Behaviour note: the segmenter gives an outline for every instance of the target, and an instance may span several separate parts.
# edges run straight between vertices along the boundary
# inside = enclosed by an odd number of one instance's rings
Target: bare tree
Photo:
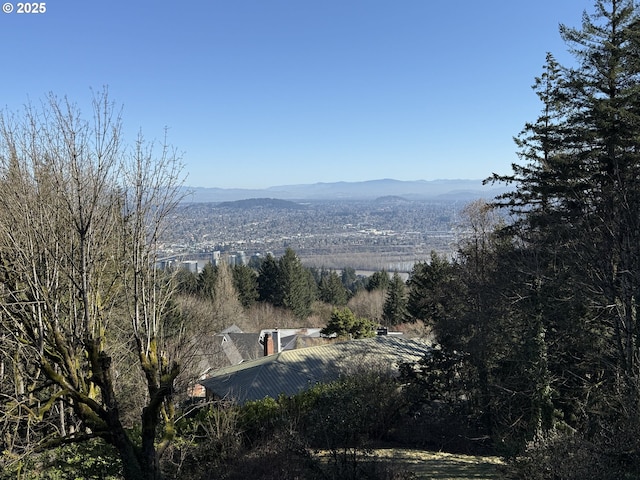
[[[159,456],[173,438],[173,383],[180,370],[178,358],[182,326],[171,304],[171,282],[154,269],[158,236],[178,198],[181,166],[177,154],[164,145],[159,154],[140,137],[131,149],[122,145],[121,117],[104,90],[94,96],[91,121],[84,120],[77,105],[50,95],[39,109],[29,106],[18,115],[0,115],[0,293],[1,335],[4,360],[1,413],[5,424],[15,426],[5,432],[2,448],[16,455],[33,449],[98,437],[113,445],[120,455],[125,478],[160,479]],[[119,397],[127,378],[127,371],[134,371],[140,385],[128,385],[129,392],[140,397],[143,405],[142,412],[125,412]],[[138,419],[141,440],[132,439],[124,419]],[[27,430],[38,425],[37,436]]]

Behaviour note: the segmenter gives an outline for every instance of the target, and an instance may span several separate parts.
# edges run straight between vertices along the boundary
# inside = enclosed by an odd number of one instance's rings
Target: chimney
[[[274,353],[280,353],[281,351],[281,341],[279,332],[277,329],[272,332],[273,343],[274,347]]]
[[[270,333],[265,333],[264,338],[263,344],[264,348],[264,356],[268,356],[273,354],[274,352],[274,342],[272,337]]]

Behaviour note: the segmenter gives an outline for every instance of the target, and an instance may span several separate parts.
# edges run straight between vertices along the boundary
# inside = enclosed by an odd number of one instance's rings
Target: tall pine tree
[[[558,403],[564,409],[582,393],[581,405],[573,410],[589,417],[589,411],[605,412],[603,405],[611,405],[610,396],[623,391],[629,405],[636,405],[640,399],[640,332],[637,321],[640,292],[640,147],[640,69],[639,54],[640,20],[633,0],[596,0],[594,15],[584,14],[581,28],[561,27],[560,31],[577,63],[572,68],[560,67],[549,54],[543,74],[534,87],[543,104],[543,112],[535,123],[527,124],[517,140],[522,163],[514,166],[512,175],[493,177],[500,180],[515,183],[516,189],[502,197],[497,203],[520,217],[511,230],[522,242],[523,253],[521,266],[524,274],[520,298],[527,298],[533,323],[530,327],[531,334],[538,337],[538,345],[529,341],[540,359],[544,356],[551,375],[557,374]]]

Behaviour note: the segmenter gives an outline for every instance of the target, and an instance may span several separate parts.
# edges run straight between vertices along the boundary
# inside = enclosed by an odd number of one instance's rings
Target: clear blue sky
[[[169,128],[169,141],[184,153],[188,186],[252,188],[286,184],[394,178],[404,180],[455,178],[481,179],[494,172],[507,173],[516,157],[512,137],[541,111],[531,86],[550,50],[562,63],[570,60],[557,31],[560,23],[579,27],[583,10],[592,11],[592,0],[193,0],[188,2],[159,0],[49,0],[44,14],[0,13],[0,40],[3,52],[0,79],[0,105],[13,111],[28,101],[37,102],[49,92],[68,96],[82,106],[89,104],[92,89],[108,86],[112,99],[123,105],[126,137],[131,142],[140,128],[147,138],[162,138],[165,125]]]

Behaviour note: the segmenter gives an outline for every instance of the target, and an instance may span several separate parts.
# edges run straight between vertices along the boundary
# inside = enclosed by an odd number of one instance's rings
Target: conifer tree
[[[388,272],[384,269],[374,272],[369,278],[367,283],[366,288],[369,291],[380,289],[384,290],[388,287],[390,282],[390,278]]]
[[[348,293],[343,284],[341,279],[336,272],[330,271],[332,272],[327,272],[321,277],[319,285],[319,296],[321,300],[332,305],[339,306],[346,305],[348,298]]]
[[[233,276],[235,285],[240,301],[244,308],[249,308],[256,302],[259,296],[257,275],[253,269],[246,265],[235,265],[233,269]]]
[[[542,74],[533,86],[543,105],[543,112],[535,123],[527,124],[517,140],[522,163],[513,166],[513,174],[493,178],[515,184],[515,189],[498,200],[497,205],[508,208],[518,219],[509,229],[521,243],[521,290],[515,294],[529,305],[530,332],[539,342],[525,341],[539,360],[544,360],[551,376],[557,375],[559,404],[565,411],[569,404],[581,399],[571,413],[602,410],[600,405],[616,403],[609,397],[623,391],[629,405],[637,405],[640,394],[638,387],[640,376],[640,335],[637,318],[640,289],[640,189],[640,139],[640,67],[638,58],[640,31],[640,20],[634,2],[629,0],[596,0],[593,15],[584,14],[581,28],[561,27],[560,32],[578,63],[574,68],[561,67],[550,54]]]
[[[298,318],[304,318],[310,314],[311,310],[311,305],[316,297],[316,284],[311,271],[305,268],[298,257],[292,249],[288,248],[278,262],[278,267],[277,286],[279,294],[279,302],[275,306],[282,306],[293,311]]]
[[[276,259],[269,253],[261,262],[258,272],[258,291],[260,301],[268,302],[274,305],[280,305],[282,301],[278,282],[279,268]]]
[[[407,320],[407,289],[405,283],[397,272],[394,272],[388,288],[384,306],[383,309],[383,320],[385,324],[390,326],[400,324]]]

